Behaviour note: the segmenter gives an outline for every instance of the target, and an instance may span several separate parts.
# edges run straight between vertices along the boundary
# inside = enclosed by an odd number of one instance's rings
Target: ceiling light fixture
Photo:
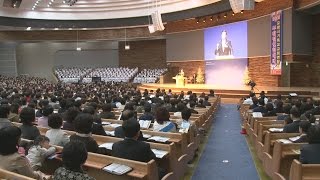
[[[206,21],[205,17],[203,20],[203,23],[207,22]]]
[[[73,6],[75,4],[77,4],[75,3],[79,0],[64,0],[63,2],[64,4],[68,4],[69,6]]]
[[[125,50],[130,50],[130,46],[131,45],[127,44],[126,33],[126,27],[125,29]]]
[[[213,21],[213,16],[211,16],[210,19],[210,21]]]
[[[31,27],[27,27],[26,30],[29,31],[31,30]]]
[[[227,13],[225,13],[223,17],[226,18],[227,18]]]

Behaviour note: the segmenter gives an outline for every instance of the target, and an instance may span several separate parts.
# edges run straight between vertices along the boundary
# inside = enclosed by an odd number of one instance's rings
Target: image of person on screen
[[[215,53],[217,59],[230,58],[234,57],[233,56],[233,50],[232,46],[231,41],[227,39],[227,31],[225,30],[223,30],[221,34],[221,38],[220,42],[218,42],[216,46]]]

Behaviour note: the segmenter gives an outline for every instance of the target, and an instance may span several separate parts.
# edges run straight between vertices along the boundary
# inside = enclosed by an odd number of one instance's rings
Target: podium
[[[185,84],[185,80],[186,78],[185,77],[180,75],[176,75],[176,76],[172,78],[176,80],[176,86],[184,86]]]

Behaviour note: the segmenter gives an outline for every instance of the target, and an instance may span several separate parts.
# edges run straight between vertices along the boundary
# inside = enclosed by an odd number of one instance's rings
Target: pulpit
[[[185,84],[185,80],[186,78],[185,77],[180,75],[176,75],[176,76],[172,78],[176,80],[176,86],[184,86]]]

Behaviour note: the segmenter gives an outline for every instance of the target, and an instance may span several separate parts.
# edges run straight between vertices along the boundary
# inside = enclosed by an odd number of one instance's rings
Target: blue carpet
[[[217,113],[212,127],[213,128],[210,135],[206,146],[201,156],[200,160],[196,169],[193,175],[192,180],[258,180],[259,178],[258,174],[253,161],[244,136],[240,134],[241,124],[240,114],[237,110],[237,106],[230,104],[222,104]]]

